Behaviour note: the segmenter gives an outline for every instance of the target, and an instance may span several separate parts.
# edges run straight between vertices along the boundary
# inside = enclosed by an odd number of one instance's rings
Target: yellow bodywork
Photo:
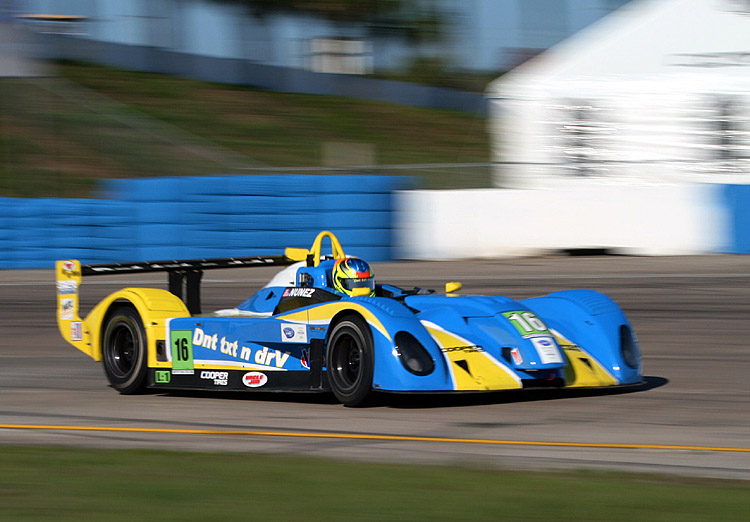
[[[327,236],[330,240],[331,246],[331,253],[334,259],[338,259],[345,258],[346,256],[342,247],[336,236],[331,231],[321,231],[316,237],[310,249],[296,248],[289,247],[285,249],[285,256],[293,261],[305,261],[310,254],[312,257],[313,266],[318,266],[321,260],[322,246],[323,241]]]
[[[566,387],[592,387],[613,386],[619,383],[600,363],[581,348],[558,332],[552,331],[568,362],[566,369]]]
[[[102,359],[101,332],[106,314],[114,303],[127,301],[135,307],[142,320],[148,342],[148,367],[169,366],[168,362],[157,363],[156,358],[156,341],[165,337],[164,330],[166,319],[176,317],[189,317],[190,315],[184,303],[177,297],[166,290],[149,288],[125,288],[112,293],[96,305],[84,319],[79,318],[79,289],[82,279],[80,262],[75,259],[56,262],[57,297],[57,321],[60,332],[65,340],[97,361]]]
[[[293,311],[280,316],[279,319],[292,322],[308,322],[313,325],[329,324],[330,322],[338,313],[350,311],[355,311],[365,319],[370,326],[375,329],[387,339],[391,341],[392,337],[378,318],[367,308],[355,302],[349,301],[344,302],[334,302],[322,304],[316,307],[310,308],[300,311]]]
[[[455,294],[461,290],[462,288],[462,283],[460,282],[447,282],[445,285],[445,293],[448,294]]]
[[[521,381],[514,372],[495,359],[478,346],[474,346],[471,342],[428,321],[421,322],[438,345],[448,361],[455,390],[466,391],[475,391],[517,389],[522,387]]]

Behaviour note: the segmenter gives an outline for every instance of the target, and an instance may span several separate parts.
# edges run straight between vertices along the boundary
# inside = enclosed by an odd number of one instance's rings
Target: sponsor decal
[[[233,357],[237,357],[239,346],[238,340],[229,341],[224,337],[219,338],[217,334],[210,335],[205,333],[202,329],[196,327],[193,334],[192,345],[198,346],[225,354]]]
[[[204,332],[201,328],[195,328],[193,336],[192,342],[194,346],[201,346],[205,348],[213,350],[217,350],[218,334],[209,335]]]
[[[171,371],[172,375],[194,375],[194,370],[192,369],[174,369]]]
[[[289,357],[289,353],[262,346],[256,347],[240,345],[238,340],[229,340],[225,337],[206,332],[200,328],[196,327],[193,332],[186,332],[192,335],[192,346],[188,337],[187,343],[192,349],[201,348],[222,354],[229,357],[266,366],[272,366],[279,369],[283,369]],[[285,340],[292,342],[306,342],[306,334],[305,325],[297,325],[292,324],[284,326],[291,327]],[[202,354],[196,358],[201,359],[205,358],[221,360],[226,358]],[[189,361],[192,368],[192,354],[189,354]],[[178,361],[173,352],[173,360]],[[282,329],[282,336],[285,334]]]
[[[471,346],[462,346],[441,348],[442,353],[452,353],[456,352],[471,353],[476,353],[485,352],[485,350],[480,346],[469,345]]]
[[[311,298],[315,292],[315,288],[288,288],[283,291],[282,297],[296,297]]]
[[[269,366],[273,363],[278,368],[283,368],[287,361],[290,354],[287,352],[282,352],[279,350],[272,350],[267,347],[262,347],[261,349],[257,350],[254,357],[254,361],[258,364]]]
[[[302,352],[300,360],[301,366],[309,370],[311,369],[310,362],[310,352],[307,350],[302,350]],[[322,366],[325,366],[325,359],[323,356],[322,361]]]
[[[226,386],[228,383],[228,379],[229,373],[225,371],[202,371],[199,378],[207,380],[212,380],[214,385],[221,386]]]
[[[247,387],[254,388],[261,387],[267,383],[268,377],[264,373],[258,372],[248,372],[243,375],[242,379],[242,383]]]
[[[80,271],[76,270],[76,263],[72,261],[64,261],[62,264],[63,273],[66,277],[71,278],[80,277]]]
[[[303,343],[307,343],[307,335],[306,324],[281,323],[281,338],[282,342]]]
[[[550,337],[538,337],[530,339],[536,349],[543,364],[556,363],[562,363],[563,359],[561,353],[553,339]]]
[[[156,370],[155,373],[155,383],[160,384],[167,384],[171,382],[171,373],[166,370]]]
[[[58,293],[62,295],[67,294],[77,294],[77,282],[74,280],[61,280],[57,281],[57,285]]]
[[[523,360],[519,349],[517,348],[512,348],[510,351],[511,356],[515,364],[518,365],[522,364]]]
[[[65,298],[61,300],[61,305],[60,316],[62,320],[71,320],[74,318],[75,300],[74,298]]]
[[[82,321],[73,321],[70,323],[71,327],[71,341],[82,341]]]

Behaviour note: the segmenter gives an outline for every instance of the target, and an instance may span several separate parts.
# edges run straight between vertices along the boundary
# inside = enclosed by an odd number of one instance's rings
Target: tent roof
[[[730,0],[634,0],[608,16],[492,82],[487,89],[488,95],[500,97],[548,89],[561,83],[570,83],[595,85],[610,80],[628,84],[634,89],[642,82],[657,79],[691,84],[742,83],[750,81],[750,1]]]

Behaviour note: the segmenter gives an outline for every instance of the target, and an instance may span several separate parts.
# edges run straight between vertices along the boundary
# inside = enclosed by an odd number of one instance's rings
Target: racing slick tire
[[[372,336],[368,327],[364,320],[356,316],[348,316],[336,324],[332,330],[328,342],[326,360],[328,379],[332,390],[337,399],[346,406],[360,406],[365,404],[370,397],[371,393],[374,365],[374,354]]]
[[[118,305],[109,312],[105,321],[102,337],[102,357],[105,373],[112,386],[122,394],[133,394],[141,392],[145,387],[145,380],[147,371],[146,342],[146,336],[142,320],[136,310],[131,305]]]

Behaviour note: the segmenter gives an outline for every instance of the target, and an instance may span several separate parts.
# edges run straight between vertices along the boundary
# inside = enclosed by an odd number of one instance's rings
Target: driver
[[[333,288],[337,291],[345,294],[351,296],[354,288],[358,288],[365,287],[370,289],[370,296],[375,296],[375,282],[374,275],[368,263],[361,259],[353,257],[346,257],[336,261],[332,270]]]

